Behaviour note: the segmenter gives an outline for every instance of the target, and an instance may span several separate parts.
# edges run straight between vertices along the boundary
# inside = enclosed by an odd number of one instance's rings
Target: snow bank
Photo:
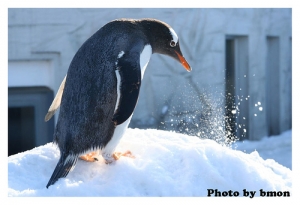
[[[136,159],[123,157],[114,164],[106,165],[102,158],[97,162],[91,163],[79,160],[74,170],[65,178],[59,180],[47,190],[46,185],[59,159],[59,149],[51,143],[36,148],[31,150],[8,157],[8,196],[207,196],[209,189],[224,191],[237,191],[238,195],[243,197],[243,190],[256,191],[255,196],[259,196],[259,190],[289,192],[292,196],[292,171],[272,160],[265,160],[255,151],[250,154],[219,145],[213,140],[206,140],[171,132],[155,130],[128,129],[116,150],[123,151],[130,150]]]
[[[275,159],[275,161],[284,166],[290,169],[292,169],[292,131],[288,130],[277,136],[267,137],[265,137],[258,141],[252,141],[246,140],[241,142],[239,141],[234,144],[232,148],[243,151],[246,153],[250,153],[254,151],[257,151],[262,158],[265,159]]]

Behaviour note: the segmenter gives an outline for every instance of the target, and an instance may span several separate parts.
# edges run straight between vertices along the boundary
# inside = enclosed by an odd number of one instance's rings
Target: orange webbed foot
[[[133,158],[136,158],[132,155],[131,151],[127,150],[129,151],[123,152],[125,153],[117,152],[113,153],[112,155],[112,159],[105,159],[105,163],[108,164],[110,164],[115,161],[119,159],[120,159],[121,156]]]
[[[85,155],[80,156],[79,158],[81,159],[89,162],[93,162],[98,161],[97,155],[98,157],[99,153],[97,152],[92,152],[90,153],[89,153]]]
[[[129,151],[127,151],[123,153],[120,152],[116,152],[112,155],[115,160],[117,160],[122,156],[133,158],[136,158],[132,155],[131,151],[127,150]]]

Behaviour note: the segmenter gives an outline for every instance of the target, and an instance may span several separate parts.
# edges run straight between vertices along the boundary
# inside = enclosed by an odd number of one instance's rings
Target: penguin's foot
[[[93,152],[89,153],[85,155],[80,156],[80,159],[90,162],[93,162],[98,161],[97,155],[98,157],[99,153],[97,152]]]
[[[127,150],[127,151],[123,153],[119,152],[112,153],[114,154],[112,155],[115,160],[117,160],[122,156],[133,158],[136,158],[132,155],[131,151]]]
[[[127,150],[129,151],[123,152],[125,153],[117,152],[113,153],[111,158],[107,159],[109,158],[105,158],[105,162],[106,164],[110,164],[115,161],[119,159],[120,159],[121,155],[122,156],[133,158],[136,158],[132,155],[131,151]]]

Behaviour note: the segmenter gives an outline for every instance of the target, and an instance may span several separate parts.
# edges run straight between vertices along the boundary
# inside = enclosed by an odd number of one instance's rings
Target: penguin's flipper
[[[51,119],[51,118],[54,114],[60,105],[62,96],[63,95],[64,85],[65,87],[66,75],[63,80],[55,97],[49,109],[47,115],[46,113],[45,120],[46,122]]]
[[[66,177],[70,171],[74,168],[78,159],[78,156],[74,155],[70,155],[62,154],[58,163],[46,187],[47,188],[52,185],[60,178]]]
[[[132,114],[136,105],[138,99],[141,82],[141,74],[139,54],[137,53],[132,54],[128,55],[125,54],[118,59],[117,68],[115,71],[117,80],[117,88],[118,98],[114,115],[112,120],[115,125],[119,125],[126,121]]]

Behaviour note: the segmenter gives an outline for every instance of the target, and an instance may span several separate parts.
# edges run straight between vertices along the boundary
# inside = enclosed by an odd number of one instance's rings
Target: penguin
[[[191,67],[183,56],[180,48],[178,34],[166,23],[156,19],[146,18],[144,19],[117,19],[109,22],[93,34],[90,38],[86,40],[73,57],[66,75],[61,84],[55,98],[48,111],[45,117],[45,121],[49,120],[60,106],[59,114],[54,133],[53,142],[58,146],[60,153],[60,158],[46,187],[47,188],[52,185],[60,178],[66,177],[70,171],[74,168],[79,158],[91,162],[97,161],[100,153],[107,164],[114,162],[122,156],[125,156],[134,158],[130,151],[123,153],[116,153],[115,149],[128,126],[139,97],[139,91],[145,70],[152,54],[156,53],[169,56],[178,61],[187,71],[191,71]]]

